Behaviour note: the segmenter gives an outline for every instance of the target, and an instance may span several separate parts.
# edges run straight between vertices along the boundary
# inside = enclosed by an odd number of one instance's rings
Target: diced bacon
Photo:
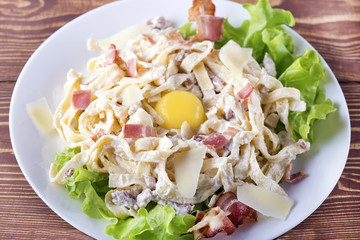
[[[213,71],[208,70],[209,77],[213,83],[215,90],[217,93],[221,92],[221,91],[224,87],[224,81],[222,80],[212,72]]]
[[[231,140],[236,134],[239,130],[229,127],[222,133],[224,134],[216,133],[212,133],[205,138],[205,140],[203,140],[203,143],[209,147],[216,149],[214,150],[219,150],[224,148]]]
[[[217,41],[222,39],[223,32],[224,28],[225,18],[212,16],[210,15],[201,15],[197,17],[197,33],[192,39],[192,41],[204,40]]]
[[[85,110],[89,105],[91,101],[91,91],[89,90],[80,90],[78,91],[74,91],[72,92],[71,101],[72,106],[76,109]]]
[[[216,150],[222,149],[224,146],[228,144],[230,140],[228,139],[223,135],[219,133],[212,133],[206,137],[204,141],[203,139],[203,143],[209,147],[211,147],[215,149]]]
[[[150,137],[154,137],[157,135],[156,130],[154,127],[149,126],[142,124],[125,124],[124,129],[124,134],[125,138],[133,138]]]
[[[196,135],[192,138],[196,141],[201,142],[203,140],[204,140],[205,137],[204,136]]]
[[[71,177],[73,175],[74,171],[72,168],[70,168],[64,173],[66,177]]]
[[[229,234],[233,233],[236,229],[236,228],[229,218],[227,216],[225,212],[218,207],[214,207],[209,210],[206,214],[200,213],[202,214],[197,214],[197,222],[193,227],[188,230],[188,232],[195,232],[194,235],[197,236],[196,239],[199,239],[203,237],[209,238],[214,236],[218,233],[222,231],[224,231],[228,234]]]
[[[231,119],[234,117],[234,112],[230,109],[226,111],[225,110],[224,116],[225,120],[229,121]]]
[[[217,201],[214,206],[220,207],[223,211],[231,213],[227,216],[235,226],[241,225],[246,218],[248,218],[252,219],[256,221],[257,219],[257,214],[255,210],[251,208],[237,200],[237,198],[235,194],[231,192],[227,192],[223,194],[222,194]]]
[[[131,58],[126,61],[127,72],[130,77],[136,77],[137,75],[137,73],[136,58]]]
[[[305,140],[300,139],[298,142],[298,143],[303,150],[308,151],[310,148],[310,143],[308,142],[303,141]]]
[[[290,179],[285,182],[288,182],[290,183],[293,184],[297,183],[301,181],[308,176],[307,175],[307,174],[301,171],[290,175]]]
[[[177,62],[181,62],[185,56],[186,51],[183,49],[175,56],[175,61]]]
[[[214,17],[215,11],[215,6],[212,2],[211,0],[193,0],[193,5],[189,10],[188,12],[189,16],[188,18],[190,22],[195,21],[197,21],[196,20],[198,16],[206,14],[207,15],[213,15]]]
[[[186,88],[189,88],[193,86],[194,85],[194,81],[193,81],[189,78],[187,78],[183,83]]]
[[[240,101],[246,100],[251,94],[253,90],[253,88],[250,83],[247,83],[237,94],[240,99]]]
[[[114,44],[110,44],[109,48],[105,56],[105,59],[104,64],[106,65],[110,65],[116,62],[116,58],[118,54],[118,52],[115,45]]]
[[[291,174],[292,166],[291,162],[290,164],[288,164],[285,170],[284,177],[284,181],[289,183],[294,184],[299,182],[304,179],[307,175],[307,174],[301,171],[293,174]]]
[[[99,129],[95,135],[90,138],[95,142],[101,137],[104,135],[105,135],[105,131],[103,129]]]

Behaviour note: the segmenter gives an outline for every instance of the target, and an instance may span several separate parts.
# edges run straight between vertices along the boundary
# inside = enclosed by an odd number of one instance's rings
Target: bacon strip
[[[212,2],[211,0],[193,0],[193,6],[189,9],[188,14],[189,14],[189,18],[188,18],[190,22],[195,21],[197,21],[196,20],[198,16],[206,14],[206,15],[210,15],[214,16],[215,12],[215,6]]]
[[[224,211],[226,212],[230,212],[230,216],[229,214],[228,217],[235,226],[241,225],[246,218],[248,218],[252,219],[256,221],[257,219],[257,214],[255,210],[251,208],[237,200],[237,198],[235,194],[231,192],[227,192],[223,194],[222,194],[217,201],[214,206],[218,206],[219,207]]]
[[[246,100],[251,94],[253,90],[253,88],[250,83],[247,83],[237,94],[241,101]]]
[[[251,208],[237,200],[237,198],[234,193],[230,192],[226,192],[219,197],[215,204],[206,214],[202,212],[198,211],[196,215],[196,220],[194,226],[187,231],[194,232],[195,239],[199,239],[204,237],[209,238],[215,236],[218,232],[225,231],[228,235],[234,232],[237,226],[243,224],[245,219],[257,220],[257,214],[255,210]]]
[[[285,170],[284,179],[284,181],[289,183],[294,184],[299,182],[304,179],[307,175],[307,174],[301,171],[293,174],[291,174],[292,166],[291,162],[290,164],[288,164]]]
[[[150,137],[154,137],[157,135],[156,130],[154,127],[149,126],[142,124],[125,124],[124,129],[124,134],[125,138],[135,138]]]
[[[106,65],[110,65],[116,62],[116,58],[118,54],[118,52],[116,48],[115,44],[110,44],[109,48],[106,54],[104,64]]]
[[[205,138],[205,140],[203,140],[203,143],[209,147],[211,147],[217,150],[221,149],[228,144],[230,140],[225,137],[222,134],[218,133],[211,133],[210,135]]]
[[[127,72],[130,77],[136,77],[137,75],[137,69],[136,62],[136,58],[131,58],[126,61]]]
[[[78,91],[73,91],[71,98],[71,102],[72,106],[76,109],[85,110],[89,105],[91,101],[91,91],[89,90],[80,90]]]
[[[205,214],[201,212],[196,215],[197,217],[196,222],[197,222],[193,227],[188,230],[188,232],[193,232],[196,237],[195,239],[199,239],[203,237],[208,238],[215,236],[218,232],[224,231],[228,234],[229,234],[233,233],[236,229],[236,228],[229,218],[227,217],[225,212],[220,208],[219,207],[216,207],[212,208]]]
[[[224,28],[225,19],[221,17],[217,17],[209,15],[201,15],[197,17],[197,34],[190,40],[194,41],[198,40],[199,41],[204,40],[217,41],[222,39],[223,32]]]
[[[203,142],[203,143],[209,147],[216,149],[214,150],[219,150],[223,148],[231,141],[232,137],[234,137],[239,130],[230,127],[226,129],[223,134],[217,133],[212,133],[205,138]]]

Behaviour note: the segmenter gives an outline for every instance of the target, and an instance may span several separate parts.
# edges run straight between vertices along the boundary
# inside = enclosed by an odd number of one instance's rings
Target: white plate
[[[66,80],[66,73],[70,68],[86,73],[86,63],[89,58],[99,54],[87,50],[86,45],[88,37],[97,39],[110,36],[134,24],[142,23],[150,18],[162,15],[173,20],[174,24],[178,25],[187,22],[187,13],[192,1],[188,0],[177,1],[173,0],[127,0],[114,2],[91,11],[81,16],[67,24],[46,40],[36,51],[26,64],[17,81],[13,94],[10,109],[10,132],[13,148],[18,162],[26,178],[35,191],[48,206],[66,221],[81,231],[97,239],[113,239],[105,234],[104,230],[108,222],[89,218],[81,210],[81,202],[69,198],[65,189],[61,186],[50,183],[48,176],[49,167],[54,158],[54,152],[62,150],[62,146],[56,138],[51,136],[41,135],[34,126],[25,109],[25,105],[41,97],[46,97],[53,112],[63,95],[63,86]],[[288,231],[301,222],[317,209],[330,193],[339,179],[347,159],[350,142],[350,124],[349,115],[345,99],[340,87],[334,75],[326,63],[324,62],[327,72],[328,81],[325,85],[327,97],[331,98],[338,109],[336,113],[330,115],[326,121],[318,122],[314,134],[314,145],[309,153],[304,154],[295,161],[295,170],[303,170],[310,176],[298,184],[284,187],[291,197],[297,203],[285,221],[261,217],[258,223],[239,229],[228,238],[233,239],[272,239]],[[237,25],[249,15],[240,5],[232,2],[216,0],[215,3],[217,7],[216,16],[228,16],[231,23]],[[293,35],[297,53],[302,53],[310,44],[292,30],[287,30]]]

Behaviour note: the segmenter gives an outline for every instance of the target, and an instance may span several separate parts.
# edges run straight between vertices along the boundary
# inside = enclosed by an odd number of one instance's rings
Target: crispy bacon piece
[[[237,94],[240,100],[241,101],[246,100],[251,94],[253,90],[253,88],[250,83],[247,83]]]
[[[255,210],[251,208],[237,200],[237,198],[233,192],[227,192],[222,194],[216,202],[214,207],[210,208],[209,212],[205,214],[205,213],[198,211],[196,215],[196,220],[194,226],[187,231],[190,232],[194,232],[195,239],[199,239],[204,237],[207,238],[215,236],[218,232],[224,231],[230,234],[234,232],[237,226],[243,224],[245,219],[257,220],[257,214]]]
[[[228,218],[226,214],[222,209],[218,207],[214,207],[209,210],[206,214],[202,213],[197,213],[196,223],[193,227],[188,230],[188,232],[194,232],[195,239],[199,239],[204,237],[209,238],[215,236],[218,232],[224,231],[230,234],[234,232],[236,228],[229,218]]]
[[[137,69],[136,62],[136,58],[131,58],[126,61],[127,72],[130,77],[136,77],[137,75]]]
[[[195,21],[196,21],[197,17],[201,15],[210,15],[214,16],[215,12],[215,6],[212,2],[211,0],[193,0],[193,6],[189,9],[188,14],[189,14],[189,18],[188,18],[190,22]]]
[[[220,207],[223,211],[231,213],[227,216],[235,226],[241,225],[246,218],[254,219],[256,222],[257,218],[257,214],[255,210],[251,208],[237,200],[237,198],[235,194],[231,192],[227,192],[223,194],[222,194],[217,201],[214,206]]]
[[[198,16],[196,21],[197,25],[197,34],[190,40],[194,41],[209,40],[214,42],[222,39],[223,32],[224,28],[225,19],[221,17],[217,17],[209,15],[202,15]]]
[[[288,164],[285,170],[284,179],[284,181],[289,183],[294,184],[299,182],[304,179],[307,175],[307,174],[301,171],[293,174],[291,174],[292,166],[291,162],[290,164]]]
[[[78,91],[74,91],[72,92],[71,101],[72,106],[76,109],[85,110],[89,105],[91,101],[91,91],[89,90],[80,90]]]
[[[125,124],[124,129],[124,134],[125,138],[133,138],[150,137],[154,137],[157,135],[156,130],[155,128],[147,125],[141,124]]]
[[[118,54],[118,52],[116,48],[115,44],[110,44],[109,48],[105,56],[105,59],[104,64],[106,65],[110,65],[114,63],[116,63],[116,58]]]

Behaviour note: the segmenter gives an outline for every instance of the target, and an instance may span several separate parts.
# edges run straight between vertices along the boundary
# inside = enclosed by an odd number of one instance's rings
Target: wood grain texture
[[[9,107],[12,91],[19,73],[30,56],[43,41],[63,25],[85,12],[112,1],[108,0],[99,1],[93,0],[0,0],[0,177],[0,239],[91,239],[64,221],[45,205],[32,189],[21,172],[12,150],[8,128]],[[351,148],[346,166],[340,180],[331,194],[313,214],[299,225],[282,236],[278,239],[360,239],[360,80],[360,0],[270,0],[273,6],[290,10],[294,15],[297,23],[294,29],[312,44],[320,53],[332,68],[340,83],[347,101],[351,118],[352,130]],[[241,0],[236,2],[246,2]]]

